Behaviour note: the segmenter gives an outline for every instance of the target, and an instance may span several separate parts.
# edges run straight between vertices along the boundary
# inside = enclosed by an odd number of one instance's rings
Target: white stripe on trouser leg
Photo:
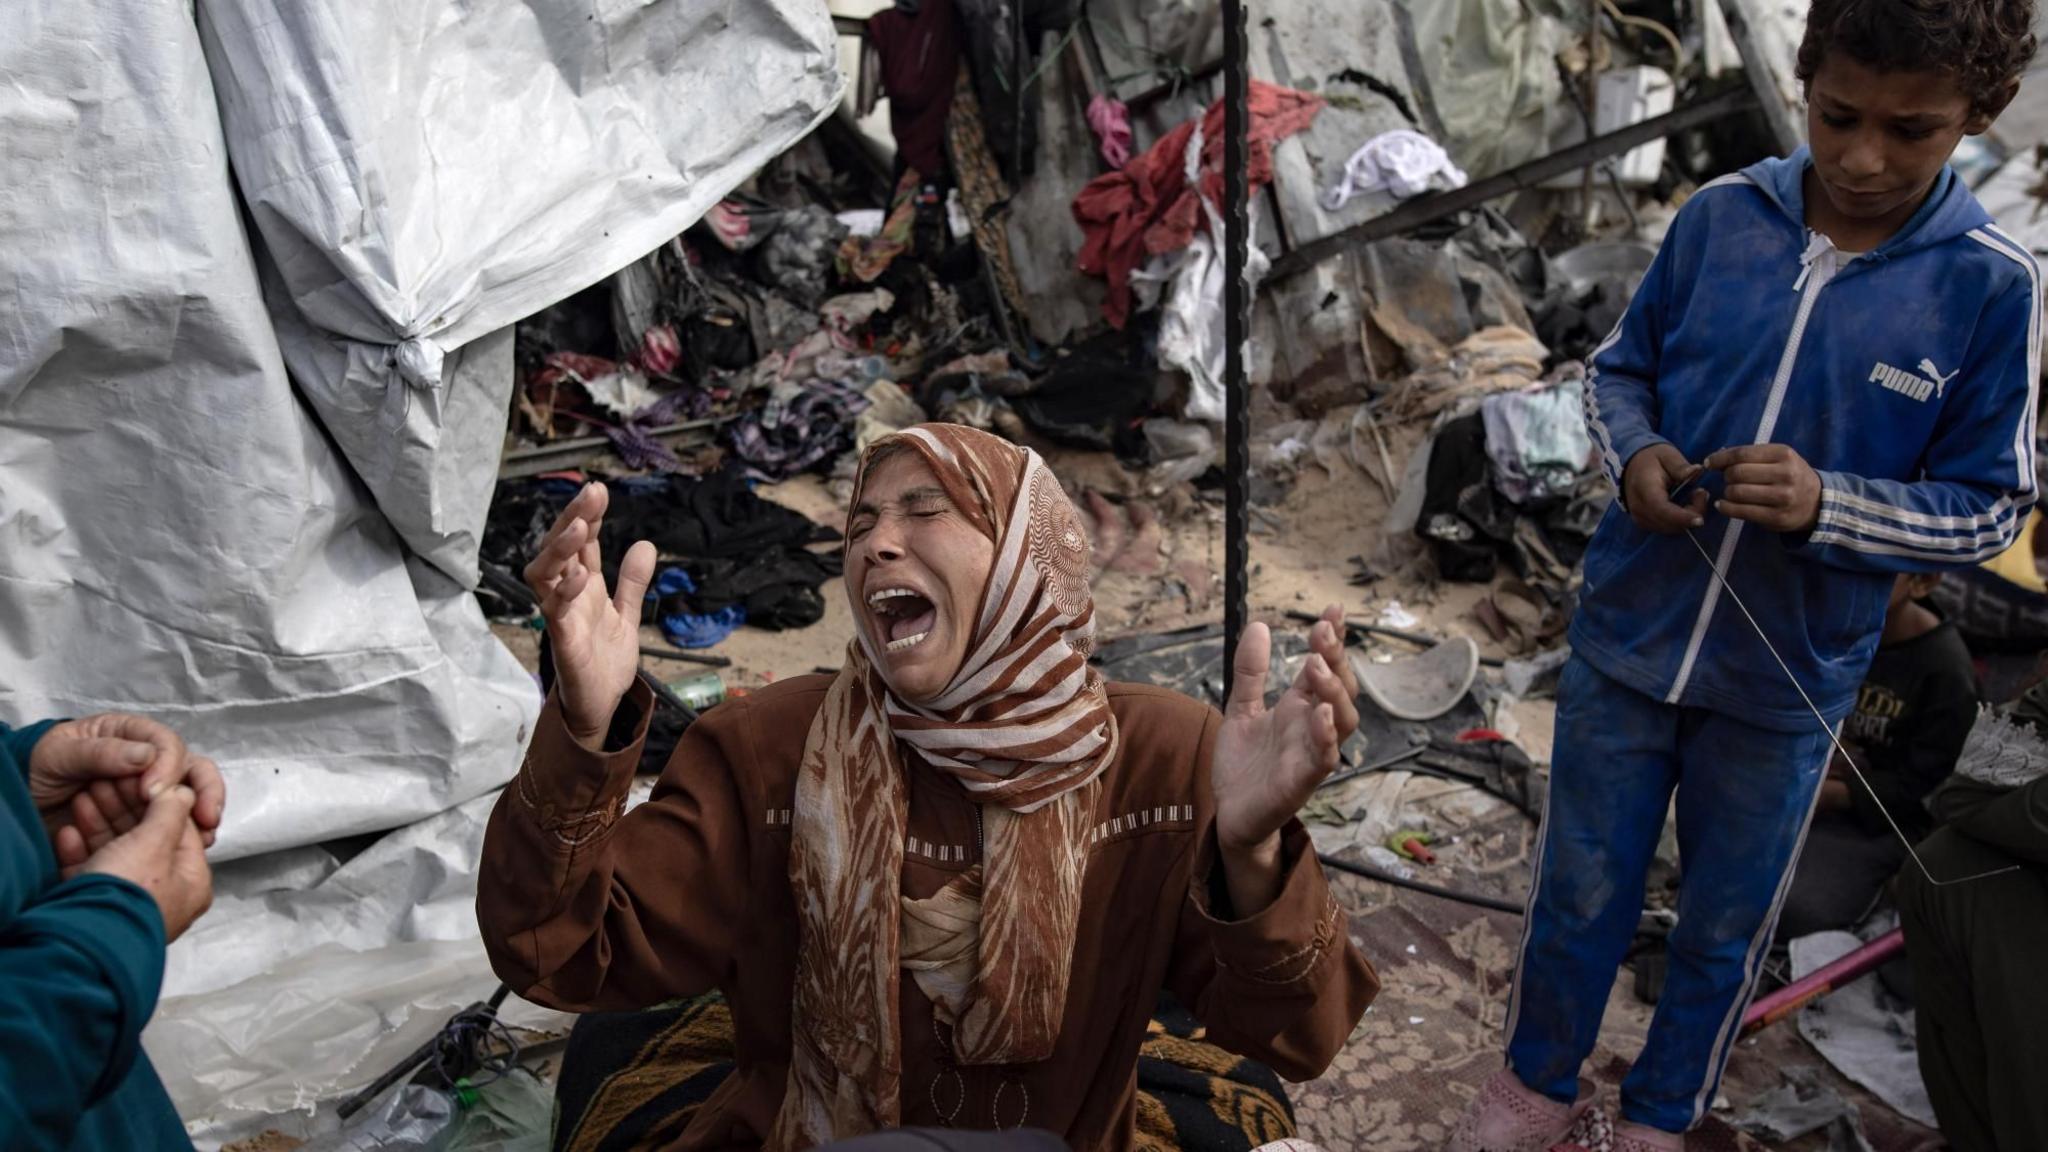
[[[1551,790],[1556,768],[1553,763],[1551,775],[1544,782],[1542,817],[1538,824],[1536,853],[1532,865],[1530,888],[1524,907],[1524,926],[1510,989],[1510,1005],[1503,1035],[1503,1054],[1511,1046],[1523,999],[1522,985],[1527,954],[1533,938],[1536,905],[1543,877],[1543,867],[1547,853],[1547,834],[1552,812]]]
[[[1764,947],[1774,933],[1778,918],[1787,895],[1814,816],[1825,775],[1825,760],[1822,767],[1822,780],[1817,780],[1795,845],[1786,862],[1775,894],[1764,921],[1752,941],[1744,966],[1744,982],[1717,1036],[1705,1079],[1696,1097],[1688,1127],[1698,1124],[1703,1116],[1730,1057],[1741,1019],[1745,1015],[1753,997],[1758,976],[1758,963]]]

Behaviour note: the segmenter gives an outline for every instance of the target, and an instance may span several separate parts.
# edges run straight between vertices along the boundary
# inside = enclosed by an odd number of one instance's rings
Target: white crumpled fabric
[[[1175,258],[1163,308],[1158,339],[1159,362],[1188,374],[1191,389],[1183,414],[1187,420],[1219,424],[1225,417],[1226,318],[1223,311],[1226,281],[1224,221],[1216,205],[1204,198],[1201,205],[1209,228],[1195,233],[1188,248]],[[1253,295],[1271,263],[1256,243],[1256,233],[1248,226],[1245,278],[1247,296]],[[1198,187],[1203,136],[1199,122],[1186,147],[1185,161],[1189,182]]]
[[[1872,973],[1802,1008],[1797,1018],[1799,1032],[1841,1073],[1869,1090],[1894,1111],[1932,1129],[1938,1125],[1919,1070],[1913,1010],[1895,1002]],[[1867,943],[1850,932],[1830,931],[1799,938],[1789,945],[1793,980],[1802,979]]]
[[[1398,129],[1378,135],[1359,148],[1345,163],[1341,176],[1325,198],[1325,207],[1334,213],[1355,197],[1384,191],[1398,199],[1406,199],[1436,188],[1451,189],[1464,186],[1468,176],[1453,163],[1444,149],[1424,134],[1406,129]]]

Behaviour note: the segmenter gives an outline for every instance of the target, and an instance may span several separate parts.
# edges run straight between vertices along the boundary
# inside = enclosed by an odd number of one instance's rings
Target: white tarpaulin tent
[[[678,232],[835,106],[841,87],[829,14],[818,0],[682,0],[617,6],[489,0],[205,0],[196,14],[139,4],[62,5],[31,0],[0,13],[7,84],[0,111],[8,180],[0,192],[0,239],[16,278],[0,322],[0,622],[0,717],[15,720],[124,706],[169,720],[225,765],[235,800],[220,848],[223,859],[412,822],[486,791],[508,777],[537,704],[529,680],[488,636],[468,596],[511,385],[509,324],[625,266]],[[257,235],[244,236],[236,185]]]
[[[539,703],[531,679],[492,637],[470,594],[512,386],[511,324],[615,272],[676,234],[835,108],[843,89],[825,0],[202,0],[198,5],[17,0],[0,8],[0,244],[10,275],[0,306],[0,721],[125,709],[164,719],[224,766],[231,794],[217,862],[416,823],[483,796],[511,776]],[[404,902],[434,874],[462,875],[476,835],[475,804],[412,835],[415,871],[354,890],[346,867],[309,890],[299,853],[248,861],[229,871],[254,895],[232,916],[174,949],[166,997],[192,993],[180,1030],[235,993],[218,979],[229,968],[254,980],[324,945],[321,924],[350,926],[347,949],[475,936],[456,890],[447,917],[410,916]],[[336,882],[377,909],[351,914]]]

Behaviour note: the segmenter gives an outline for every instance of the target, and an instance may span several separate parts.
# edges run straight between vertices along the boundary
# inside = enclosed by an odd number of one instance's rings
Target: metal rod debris
[[[640,646],[640,654],[645,657],[695,664],[708,667],[722,668],[731,666],[730,659],[720,656],[695,654],[677,649],[652,646]]]
[[[1417,196],[1386,214],[1304,245],[1274,262],[1268,280],[1302,271],[1346,250],[1402,234],[1448,216],[1476,208],[1498,197],[1541,186],[1544,182],[1609,157],[1626,153],[1641,145],[1756,108],[1755,94],[1738,88],[1685,108],[1602,135],[1456,190]]]

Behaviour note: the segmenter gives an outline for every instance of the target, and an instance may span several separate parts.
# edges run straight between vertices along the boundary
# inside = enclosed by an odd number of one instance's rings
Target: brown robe
[[[524,997],[570,1011],[635,1009],[720,988],[732,1004],[738,1068],[699,1112],[675,1149],[759,1149],[779,1107],[787,1081],[797,929],[788,862],[795,777],[807,734],[830,680],[817,675],[784,682],[712,709],[687,731],[648,802],[621,817],[653,699],[637,683],[620,712],[638,726],[631,744],[601,755],[571,739],[550,699],[520,772],[492,812],[480,870],[478,917],[496,973]],[[1014,1067],[957,1066],[929,1001],[906,973],[900,992],[905,1126],[1050,1129],[1080,1152],[1129,1149],[1134,1139],[1136,1059],[1159,988],[1170,990],[1207,1025],[1210,1041],[1268,1064],[1289,1080],[1314,1079],[1336,1055],[1379,987],[1373,970],[1347,938],[1344,919],[1298,822],[1283,832],[1283,890],[1272,906],[1245,920],[1218,919],[1209,757],[1221,716],[1186,696],[1146,686],[1111,684],[1108,693],[1122,733],[1122,750],[1103,778],[1063,1027],[1051,1059]],[[923,900],[978,860],[974,807],[956,782],[907,757],[912,772],[902,894]]]

